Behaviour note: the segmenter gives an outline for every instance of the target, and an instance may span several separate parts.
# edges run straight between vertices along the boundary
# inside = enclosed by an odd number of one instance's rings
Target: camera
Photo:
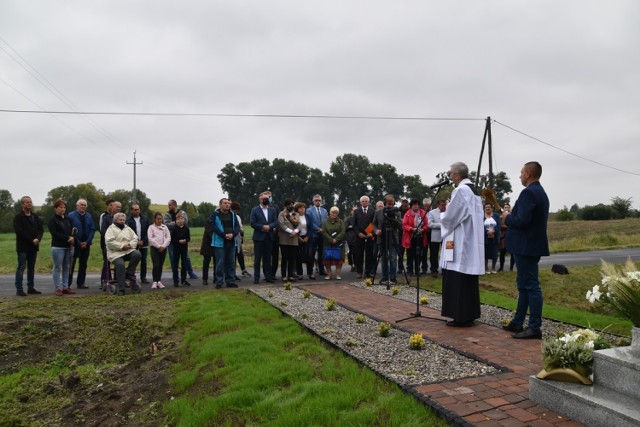
[[[396,215],[400,213],[400,209],[397,207],[385,207],[383,211],[384,218],[390,220],[394,220],[396,219]]]

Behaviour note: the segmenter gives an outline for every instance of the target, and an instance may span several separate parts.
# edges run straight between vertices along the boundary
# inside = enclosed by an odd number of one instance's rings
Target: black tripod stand
[[[415,244],[415,253],[413,261],[414,265],[414,269],[416,276],[416,311],[408,317],[395,321],[397,323],[422,316],[420,309],[420,288],[419,284],[420,280],[420,263],[422,252],[422,244],[418,241],[423,239],[423,235],[420,230],[427,214],[427,212],[423,215],[420,221],[412,235],[411,240],[412,244]],[[408,277],[407,268],[405,271],[405,278],[407,282],[407,285],[410,285],[410,278]],[[408,211],[405,215],[409,214]]]
[[[389,270],[389,275],[391,275],[391,265],[388,263],[391,259],[390,248],[393,243],[391,241],[391,233],[398,233],[394,225],[390,219],[385,219],[384,228],[384,239],[383,244],[381,244],[376,258],[376,262],[372,279],[374,284],[377,273],[378,267],[380,260],[384,255],[386,265]],[[390,288],[390,279],[387,283],[387,290],[391,289]],[[397,259],[397,252],[396,257]]]

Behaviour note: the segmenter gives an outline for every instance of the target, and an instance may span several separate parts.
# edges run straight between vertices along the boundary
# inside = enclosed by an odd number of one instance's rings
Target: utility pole
[[[483,138],[477,171],[475,183],[476,187],[478,187],[480,176],[480,171],[482,163],[483,154],[488,141],[488,150],[489,172],[489,179],[488,184],[489,188],[493,188],[494,180],[493,165],[492,163],[493,159],[492,146],[491,123],[491,119],[489,115],[486,119],[485,132]]]
[[[132,203],[138,203],[137,197],[136,178],[136,166],[141,164],[142,166],[143,162],[139,162],[139,164],[136,160],[136,151],[134,151],[134,158],[132,163],[130,162],[126,162],[126,164],[132,164],[133,166],[133,184],[132,199]]]

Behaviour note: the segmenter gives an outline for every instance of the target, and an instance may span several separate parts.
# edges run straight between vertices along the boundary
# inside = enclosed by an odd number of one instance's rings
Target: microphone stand
[[[420,274],[420,269],[418,268],[416,272],[416,310],[414,313],[410,313],[410,317],[403,318],[395,321],[395,323],[398,323],[415,318],[422,317],[428,318],[434,320],[447,321],[442,319],[426,316],[422,316],[420,309],[420,288],[419,284]],[[411,241],[417,237],[422,238],[422,236],[418,236],[418,231],[422,225],[427,214],[425,210],[425,215],[421,219],[421,221],[419,225],[416,229],[412,236]],[[420,258],[422,247],[418,245],[415,256],[416,256],[419,261],[422,258]],[[436,193],[433,198],[434,201],[437,200],[437,197],[442,188],[445,184],[444,183],[441,185],[439,185]],[[405,268],[405,275],[408,285],[410,285],[410,281],[408,277]],[[415,268],[415,258],[414,259],[414,270]],[[407,211],[406,215],[410,211]]]

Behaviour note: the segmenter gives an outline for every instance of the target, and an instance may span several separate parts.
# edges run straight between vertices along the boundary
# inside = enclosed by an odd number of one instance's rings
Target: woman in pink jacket
[[[154,223],[149,226],[147,234],[150,248],[150,252],[153,266],[152,272],[153,282],[151,288],[153,289],[164,288],[165,286],[161,283],[162,269],[167,253],[167,249],[171,242],[171,235],[169,229],[163,222],[163,215],[157,211],[154,215]]]
[[[420,208],[420,201],[417,199],[411,199],[410,204],[410,209],[404,214],[403,223],[402,247],[408,249],[407,270],[407,275],[412,275],[416,272],[420,271],[420,266],[421,254],[428,244],[427,237],[427,229],[428,222],[426,212]]]

